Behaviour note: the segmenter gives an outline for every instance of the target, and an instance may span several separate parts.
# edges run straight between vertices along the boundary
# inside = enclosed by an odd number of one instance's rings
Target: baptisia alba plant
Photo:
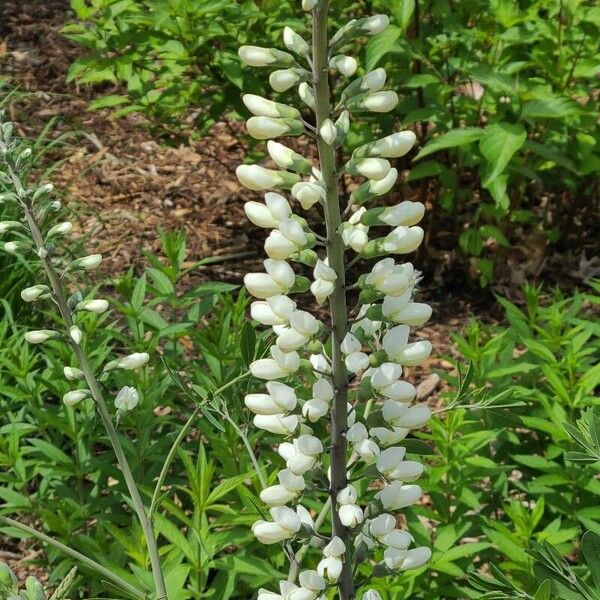
[[[402,441],[412,430],[426,425],[431,413],[425,404],[414,403],[416,388],[403,379],[404,368],[421,364],[432,352],[429,341],[411,339],[410,328],[424,324],[431,317],[431,307],[413,300],[420,275],[411,264],[401,262],[400,257],[417,249],[424,236],[418,224],[425,212],[422,203],[406,202],[386,207],[372,204],[391,190],[399,174],[388,160],[405,155],[416,141],[412,131],[400,131],[357,148],[346,162],[338,162],[354,114],[391,111],[399,100],[395,92],[385,88],[386,72],[380,68],[356,77],[358,62],[346,53],[355,39],[376,34],[387,28],[389,20],[384,14],[352,20],[329,38],[327,0],[303,0],[302,5],[312,19],[311,44],[287,26],[282,34],[286,50],[248,46],[239,48],[240,59],[248,66],[271,69],[269,80],[276,93],[297,87],[300,108],[247,93],[242,99],[252,115],[246,123],[249,134],[264,141],[276,169],[242,164],[235,173],[242,184],[251,190],[265,191],[264,201],[247,201],[244,210],[252,223],[269,231],[265,244],[264,272],[246,274],[245,285],[255,300],[250,307],[253,319],[272,329],[276,337],[268,356],[250,363],[250,372],[266,384],[263,392],[246,396],[245,405],[255,414],[254,425],[280,438],[278,449],[281,461],[261,496],[269,510],[269,516],[254,523],[253,533],[264,544],[283,543],[291,565],[288,579],[279,583],[279,590],[259,590],[258,600],[290,600],[323,598],[335,586],[341,599],[378,600],[380,594],[367,586],[372,579],[423,566],[432,554],[427,547],[415,547],[412,534],[398,527],[395,512],[419,500],[422,493],[417,482],[424,465],[408,459]],[[313,162],[276,139],[307,135],[317,143],[318,163]],[[310,291],[318,304],[327,304],[331,318],[326,321],[301,308],[291,296]],[[323,237],[312,231],[303,212],[314,207],[322,211],[326,233]],[[358,184],[347,199],[340,196],[340,177],[355,177]],[[350,266],[361,260],[372,260],[356,281],[348,281]],[[317,547],[316,570],[301,568],[308,549]],[[315,520],[306,506],[322,501],[322,508]],[[372,566],[361,581],[356,575],[361,562]],[[332,79],[344,90],[334,99]],[[301,273],[312,268],[311,280]]]
[[[109,301],[82,293],[81,274],[100,266],[102,255],[94,254],[73,259],[64,249],[64,241],[71,234],[72,224],[66,220],[53,225],[61,207],[60,202],[51,198],[52,184],[37,185],[30,182],[33,159],[30,148],[13,134],[13,123],[4,121],[0,112],[0,202],[11,203],[20,210],[20,220],[0,222],[0,233],[4,238],[3,249],[10,254],[18,254],[32,265],[38,279],[36,284],[21,291],[22,301],[33,304],[52,303],[58,308],[60,328],[27,331],[24,338],[31,344],[63,343],[71,347],[74,363],[63,367],[64,378],[73,383],[73,389],[64,394],[62,401],[66,407],[75,407],[87,402],[92,403],[107,433],[145,538],[153,577],[153,598],[166,598],[166,589],[155,535],[149,514],[142,500],[117,431],[105,394],[111,389],[110,378],[114,370],[134,371],[148,364],[149,355],[143,351],[110,361],[99,372],[95,371],[86,353],[87,342],[81,324],[86,315],[100,315],[109,310]],[[104,579],[121,588],[126,596],[142,600],[148,597],[145,590],[141,590],[117,574],[76,551],[27,526],[0,515],[0,524],[17,528],[54,546],[100,574]],[[135,408],[139,400],[138,392],[134,387],[126,386],[114,393],[115,418]]]

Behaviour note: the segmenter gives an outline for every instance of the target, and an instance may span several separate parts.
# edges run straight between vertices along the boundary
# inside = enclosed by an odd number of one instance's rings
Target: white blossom
[[[86,398],[90,396],[90,390],[86,389],[79,389],[70,391],[63,395],[63,403],[67,406],[71,407],[74,406]]]
[[[43,343],[51,339],[58,337],[58,332],[51,330],[34,330],[25,333],[25,340],[31,344],[38,344]]]
[[[132,410],[139,404],[139,394],[135,387],[127,386],[123,386],[119,391],[114,401],[115,408],[123,412]]]
[[[109,304],[107,300],[103,299],[93,299],[80,302],[76,305],[77,310],[82,310],[96,314],[101,314],[105,312],[109,308]]]

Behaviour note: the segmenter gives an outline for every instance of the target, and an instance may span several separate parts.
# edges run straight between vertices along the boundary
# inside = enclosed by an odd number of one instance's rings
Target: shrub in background
[[[458,3],[405,0],[398,2],[381,2],[394,7],[395,24],[366,45],[366,69],[384,65],[400,84],[399,118],[403,124],[416,126],[422,145],[406,181],[419,187],[420,199],[429,198],[434,206],[432,231],[450,229],[449,249],[457,237],[464,254],[473,257],[482,285],[493,280],[495,263],[500,267],[511,243],[531,247],[526,238],[532,235],[553,244],[565,239],[563,247],[572,247],[582,233],[590,234],[588,219],[594,220],[600,165],[600,134],[594,90],[600,66],[597,60],[600,10],[594,1],[530,0],[473,0]]]
[[[527,238],[535,237],[541,244],[540,262],[546,244],[589,242],[589,225],[597,216],[594,206],[600,163],[600,149],[594,90],[599,67],[596,59],[600,13],[594,2],[475,0],[461,3],[375,0],[372,7],[393,15],[392,26],[368,42],[359,69],[360,75],[382,64],[392,76],[401,100],[395,112],[355,121],[347,141],[351,150],[372,137],[373,130],[389,134],[398,122],[417,131],[422,146],[405,181],[421,201],[429,200],[435,208],[428,217],[428,232],[450,232],[440,243],[436,234],[431,239],[448,251],[458,244],[465,257],[472,257],[473,270],[483,286],[493,281],[497,264],[502,267],[512,245],[528,245]],[[134,111],[146,114],[157,128],[205,131],[214,121],[227,115],[234,106],[241,115],[240,91],[264,92],[264,84],[236,62],[235,51],[241,43],[271,45],[280,25],[290,25],[302,34],[304,26],[290,9],[290,2],[250,2],[99,0],[89,5],[80,0],[72,0],[80,23],[67,25],[64,33],[91,50],[73,64],[69,77],[84,83],[109,82],[121,85],[123,91],[98,98],[91,107],[111,107],[116,115]],[[334,19],[360,16],[361,4],[334,2]],[[402,158],[396,165],[405,170],[409,165]]]

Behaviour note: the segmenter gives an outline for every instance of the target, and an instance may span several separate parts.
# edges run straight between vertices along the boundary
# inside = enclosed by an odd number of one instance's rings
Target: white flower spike
[[[235,171],[242,185],[253,191],[267,191],[265,197],[248,200],[243,207],[249,220],[264,232],[265,272],[248,273],[243,281],[254,299],[249,310],[253,320],[271,329],[269,350],[249,364],[249,371],[262,384],[243,399],[255,425],[273,439],[280,463],[259,496],[269,510],[270,518],[258,520],[251,529],[261,544],[284,544],[290,557],[301,542],[312,555],[317,570],[302,570],[301,564],[273,591],[259,589],[258,600],[323,600],[327,586],[337,587],[340,599],[382,600],[377,591],[355,589],[353,559],[359,551],[366,566],[377,556],[378,560],[374,575],[420,568],[430,557],[428,548],[410,548],[414,541],[409,532],[397,528],[396,512],[419,501],[423,492],[416,482],[425,467],[406,452],[403,441],[430,420],[431,410],[423,403],[413,403],[418,393],[403,371],[426,361],[432,349],[428,340],[412,340],[410,328],[423,325],[432,315],[431,307],[417,300],[420,273],[410,264],[388,256],[413,253],[425,236],[420,224],[426,210],[422,203],[405,200],[395,205],[378,199],[392,190],[400,174],[390,161],[409,154],[417,139],[410,129],[365,142],[349,155],[345,146],[354,113],[388,113],[396,107],[399,95],[386,87],[387,75],[382,67],[356,77],[357,63],[349,46],[354,39],[380,34],[389,24],[388,16],[376,15],[353,19],[327,40],[329,2],[302,0],[302,9],[311,13],[313,40],[305,39],[289,26],[282,31],[285,51],[251,46],[241,47],[240,56],[247,65],[270,68],[269,81],[276,93],[296,88],[301,108],[247,93],[242,98],[251,115],[246,126],[251,137],[267,141],[268,158],[279,170],[260,165],[242,165]],[[311,507],[332,499],[330,526],[311,539],[318,522],[298,501],[311,498]],[[273,140],[306,134],[315,141],[316,151],[308,151],[303,142]],[[363,259],[378,259],[356,278],[349,266]],[[310,291],[319,308],[311,311],[311,301],[297,301],[294,295]],[[329,81],[350,78],[338,98]],[[341,198],[340,178],[352,191],[348,199]],[[313,110],[314,118],[305,117],[306,110]],[[379,546],[378,556],[367,555]],[[379,485],[370,485],[374,476]]]

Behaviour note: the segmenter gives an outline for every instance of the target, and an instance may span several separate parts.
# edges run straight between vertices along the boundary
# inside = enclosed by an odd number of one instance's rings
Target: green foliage
[[[556,294],[546,299],[539,288],[525,287],[525,309],[499,297],[506,313],[507,326],[487,326],[475,321],[455,341],[462,358],[455,362],[460,372],[456,377],[441,373],[454,388],[437,418],[431,421],[431,432],[418,436],[430,447],[426,480],[422,484],[430,497],[423,505],[404,510],[408,526],[419,544],[427,544],[433,529],[431,571],[408,573],[402,581],[380,590],[385,599],[426,598],[479,598],[482,592],[474,592],[465,579],[468,571],[488,570],[492,565],[496,580],[505,582],[507,597],[545,598],[545,586],[537,597],[538,588],[549,576],[535,578],[533,565],[537,562],[563,564],[562,556],[578,551],[578,541],[586,530],[600,535],[600,490],[597,461],[572,462],[574,445],[579,449],[583,440],[593,451],[590,408],[600,405],[594,393],[600,381],[598,310],[600,286],[596,285],[594,293],[575,293],[571,298]],[[576,571],[590,585],[589,575]],[[470,364],[467,370],[460,366],[465,360]]]
[[[24,590],[20,590],[19,583],[13,571],[4,563],[0,563],[0,600],[47,600],[65,600],[76,578],[77,569],[75,566],[58,585],[52,594],[47,593],[40,582],[36,578],[32,576],[27,577]]]
[[[540,584],[533,596],[517,587],[495,565],[491,566],[495,577],[488,577],[473,572],[469,578],[475,590],[486,593],[479,597],[489,600],[499,600],[517,598],[524,598],[530,600],[550,600],[553,596],[567,600],[598,600],[600,596],[600,536],[592,532],[586,532],[581,541],[582,552],[586,567],[573,568],[555,548],[547,542],[543,544],[533,543],[529,553],[533,559],[533,570],[536,579]]]
[[[439,177],[434,204],[466,225],[455,229],[463,253],[472,256],[484,286],[494,278],[494,261],[502,260],[508,246],[532,232],[546,237],[550,243],[577,229],[571,215],[594,200],[600,164],[600,139],[594,95],[595,79],[600,69],[597,60],[600,10],[594,1],[532,0],[473,0],[457,3],[380,0],[380,5],[393,11],[396,25],[370,40],[364,57],[367,68],[384,65],[395,81],[403,81],[399,120],[405,125],[420,123],[422,146],[409,175],[409,182]],[[391,124],[380,123],[385,130]]]
[[[594,89],[599,69],[597,60],[600,10],[592,0],[529,0],[519,3],[512,0],[479,0],[420,3],[413,0],[375,0],[372,8],[393,15],[392,25],[367,43],[361,63],[365,71],[383,65],[394,80],[404,82],[398,90],[402,99],[395,115],[380,115],[354,127],[349,139],[360,145],[373,127],[386,133],[399,125],[418,128],[421,148],[408,175],[408,182],[423,187],[433,178],[434,210],[432,216],[440,227],[446,226],[451,215],[456,243],[471,260],[482,285],[488,285],[511,246],[533,234],[552,243],[585,227],[572,214],[591,210],[600,171],[600,143]],[[155,127],[168,137],[179,131],[205,130],[217,120],[240,108],[241,90],[269,94],[255,74],[239,65],[236,50],[243,43],[272,46],[283,24],[291,25],[302,34],[306,24],[294,14],[295,2],[212,0],[163,0],[159,2],[144,0],[71,0],[79,22],[67,25],[64,33],[89,51],[72,65],[68,78],[84,83],[118,83],[118,87],[92,103],[91,108],[109,107],[116,116],[137,112],[146,115]],[[365,9],[358,3],[337,3],[335,13],[350,18]]]
[[[248,527],[257,517],[258,491],[251,463],[236,430],[214,413],[227,398],[228,409],[234,413],[246,388],[245,377],[238,377],[246,371],[237,333],[245,324],[246,298],[242,295],[235,299],[225,293],[235,288],[227,284],[203,284],[179,293],[181,279],[186,276],[184,235],[161,233],[165,260],[148,254],[149,267],[138,277],[132,271],[102,286],[113,288],[115,325],[105,316],[86,319],[83,325],[86,340],[94,340],[85,348],[96,367],[115,357],[112,352],[149,351],[154,358],[148,367],[136,375],[133,383],[140,393],[140,403],[133,413],[122,416],[118,426],[131,465],[149,506],[158,474],[182,426],[198,402],[199,412],[175,452],[153,512],[160,542],[170,599],[186,599],[219,589],[218,598],[245,598],[250,590],[274,578],[278,566],[256,556],[256,543]],[[1,323],[0,380],[0,465],[0,515],[28,515],[42,523],[45,532],[75,550],[90,556],[130,583],[150,588],[147,553],[141,528],[124,507],[128,494],[91,405],[76,411],[59,401],[69,387],[61,373],[69,352],[57,343],[43,354],[23,341],[23,331],[12,317]],[[72,566],[72,560],[53,547],[46,548],[52,568],[51,583],[56,584]],[[87,589],[93,594],[105,592],[107,586],[82,564]],[[23,537],[23,532],[9,527],[2,529],[15,537]],[[191,381],[172,378],[179,372],[189,372]],[[125,376],[115,386],[132,382]],[[56,317],[51,311],[45,317],[51,321]],[[226,397],[218,388],[228,389]]]
[[[242,69],[236,49],[245,43],[273,45],[275,35],[284,23],[299,25],[301,20],[292,17],[291,3],[265,0],[259,2],[226,0],[95,0],[90,5],[83,0],[70,0],[79,22],[67,25],[63,31],[66,36],[87,48],[89,52],[71,66],[68,78],[84,84],[111,83],[123,86],[114,94],[104,95],[90,105],[90,109],[109,108],[116,117],[135,112],[146,114],[162,134],[176,135],[178,130],[205,130],[226,113],[241,106],[241,91],[256,90],[259,84],[248,70]]]

